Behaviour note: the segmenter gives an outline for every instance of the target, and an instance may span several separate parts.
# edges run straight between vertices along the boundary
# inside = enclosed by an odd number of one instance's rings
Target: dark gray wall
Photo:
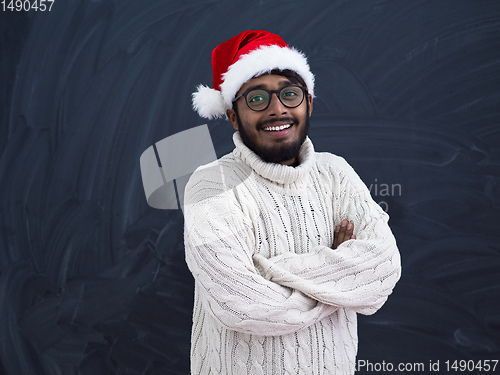
[[[375,316],[359,318],[360,345],[358,358],[376,363],[424,363],[428,374],[446,374],[445,360],[500,359],[500,108],[500,2],[495,0],[357,1],[275,1],[94,1],[55,1],[51,12],[0,12],[0,218],[0,374],[188,374],[193,281],[184,262],[181,210],[159,211],[147,206],[141,182],[139,156],[150,145],[170,135],[206,123],[190,109],[190,95],[198,83],[211,84],[210,52],[214,46],[245,29],[264,29],[277,33],[307,54],[318,84],[310,135],[317,150],[341,154],[351,163],[389,214],[402,256],[404,275],[386,305]],[[232,150],[232,129],[224,120],[207,122],[218,157]],[[440,372],[428,369],[430,361],[440,360]]]

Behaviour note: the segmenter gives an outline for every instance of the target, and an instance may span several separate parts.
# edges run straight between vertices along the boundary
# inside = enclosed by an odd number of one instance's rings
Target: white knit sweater
[[[185,235],[186,261],[195,279],[195,303],[193,317],[191,360],[191,374],[272,375],[287,374],[353,374],[357,349],[357,326],[356,313],[373,314],[383,305],[400,276],[400,257],[393,234],[387,224],[388,216],[371,198],[368,190],[354,171],[342,158],[328,153],[315,153],[311,140],[307,138],[299,153],[300,166],[294,167],[265,162],[242,143],[238,132],[233,137],[236,147],[234,151],[215,162],[196,169],[185,189]],[[336,250],[332,249],[334,228],[344,219],[352,220],[357,239],[344,242]]]

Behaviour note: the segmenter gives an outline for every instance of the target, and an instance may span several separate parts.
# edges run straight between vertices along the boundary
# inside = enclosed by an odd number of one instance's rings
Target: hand
[[[332,248],[335,249],[342,243],[350,239],[356,239],[356,235],[353,235],[354,226],[352,222],[348,222],[348,221],[344,219],[341,224],[341,225],[335,227],[334,236],[334,240]]]

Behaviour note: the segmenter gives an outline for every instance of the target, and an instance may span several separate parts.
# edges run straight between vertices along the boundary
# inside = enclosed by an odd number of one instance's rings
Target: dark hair
[[[275,75],[279,75],[285,77],[293,83],[298,84],[302,86],[307,87],[304,80],[302,78],[299,74],[294,71],[287,69],[283,70],[279,69],[273,69],[267,74]]]

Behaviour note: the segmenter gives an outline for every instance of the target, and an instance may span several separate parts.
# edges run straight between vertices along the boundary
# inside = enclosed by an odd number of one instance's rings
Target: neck
[[[279,164],[293,167],[297,167],[300,164],[298,160],[298,157],[296,157],[292,159],[285,161],[277,163]]]

